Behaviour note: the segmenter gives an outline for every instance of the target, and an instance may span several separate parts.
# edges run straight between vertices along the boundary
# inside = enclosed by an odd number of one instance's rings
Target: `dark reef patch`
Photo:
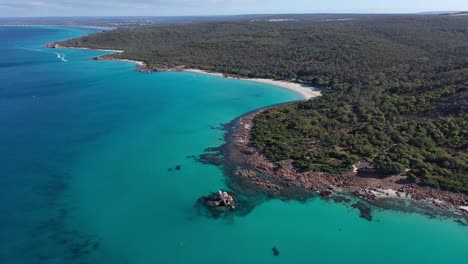
[[[333,201],[336,203],[348,203],[352,201],[348,198],[344,196],[337,196],[333,198]]]
[[[224,165],[225,161],[226,161],[224,157],[222,147],[211,147],[213,148],[208,148],[204,150],[204,153],[200,154],[198,157],[192,156],[197,162],[207,165],[221,166]]]
[[[211,125],[210,128],[210,129],[215,130],[220,130],[224,131],[224,126],[222,125],[215,126]]]
[[[360,212],[360,217],[365,219],[369,221],[372,221],[372,208],[365,203],[360,201],[350,205],[354,208],[359,210]]]
[[[223,156],[218,153],[204,153],[206,154],[201,154],[197,160],[198,161],[203,164],[209,165],[213,165],[218,166],[222,165],[224,161]]]
[[[275,256],[279,256],[280,253],[277,247],[273,247],[272,250],[273,255]]]
[[[468,218],[464,218],[462,219],[455,219],[454,222],[462,226],[464,226],[468,227]]]
[[[62,173],[48,169],[47,172],[50,178],[45,186],[38,191],[43,196],[44,200],[43,208],[47,213],[36,225],[32,226],[28,232],[29,238],[24,244],[14,249],[13,254],[18,254],[30,263],[88,263],[95,253],[100,247],[100,240],[98,237],[85,233],[66,224],[70,206],[61,200],[62,193],[69,187],[71,175],[65,172]]]
[[[173,168],[168,168],[167,171],[170,172],[175,171],[179,171],[183,168],[182,167],[181,165],[178,165]]]

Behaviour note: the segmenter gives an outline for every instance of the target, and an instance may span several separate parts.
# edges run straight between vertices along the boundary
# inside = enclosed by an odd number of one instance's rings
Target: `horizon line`
[[[429,15],[446,14],[461,13],[468,12],[463,10],[457,11],[439,11],[435,10],[435,11],[408,12],[391,12],[387,13],[383,12],[354,12],[326,12],[304,13],[252,13],[221,15],[149,15],[118,15],[96,16],[80,15],[72,16],[74,15],[54,16],[0,16],[0,19],[23,18],[126,18],[130,17],[135,18],[139,17],[143,18],[160,17],[226,17],[243,16],[247,16],[288,15],[413,15]]]

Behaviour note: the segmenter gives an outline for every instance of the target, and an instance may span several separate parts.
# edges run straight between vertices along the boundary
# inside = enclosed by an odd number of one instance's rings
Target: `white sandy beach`
[[[103,49],[94,49],[90,48],[76,47],[62,47],[65,48],[80,49],[85,50],[102,51],[107,52],[122,53],[124,52],[123,50],[119,50]]]
[[[272,85],[291,90],[299,94],[306,100],[317,97],[321,95],[320,89],[314,87],[310,87],[302,84],[284,81],[274,80],[270,79],[250,78],[233,78],[234,79],[249,81],[267,84]],[[183,71],[196,73],[207,74],[216,76],[225,77],[225,75],[220,73],[214,73],[196,69],[184,69]],[[228,79],[233,77],[227,77]]]
[[[137,64],[139,66],[143,66],[147,65],[143,62],[134,60],[124,59],[115,59],[115,61],[117,61],[128,62]]]
[[[197,69],[181,69],[180,71],[190,72],[202,74],[205,74],[222,77],[229,78],[246,81],[250,81],[260,83],[267,84],[287,89],[295,92],[301,95],[304,100],[308,100],[312,98],[317,97],[321,95],[321,91],[317,88],[308,86],[302,84],[285,81],[274,80],[272,79],[250,78],[239,78],[229,77],[221,73],[215,73]],[[66,47],[68,48],[103,51],[110,52],[120,53],[125,52],[122,50],[95,49],[86,48],[70,47]],[[139,67],[146,66],[145,62],[140,61],[124,59],[113,59],[116,61],[130,62],[138,65]]]

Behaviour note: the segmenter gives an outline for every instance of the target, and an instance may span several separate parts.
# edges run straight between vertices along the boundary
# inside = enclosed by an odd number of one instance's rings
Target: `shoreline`
[[[253,82],[272,85],[293,91],[302,96],[304,100],[308,100],[317,97],[321,95],[321,91],[318,88],[298,83],[290,82],[286,81],[269,79],[254,78],[231,77],[224,74],[220,73],[211,72],[197,69],[184,69],[179,70],[185,72],[189,72],[203,74],[233,79]]]
[[[327,200],[333,200],[338,203],[342,202],[351,203],[346,197],[356,198],[378,208],[407,212],[419,212],[429,216],[440,215],[456,218],[464,218],[463,226],[468,223],[468,197],[463,194],[440,190],[421,186],[407,182],[405,176],[399,175],[382,178],[376,177],[363,177],[354,172],[338,175],[316,172],[297,172],[291,165],[291,161],[285,161],[279,166],[269,161],[262,153],[251,145],[251,131],[254,126],[254,117],[272,107],[266,107],[237,118],[227,125],[226,143],[218,149],[221,155],[225,157],[224,166],[226,174],[235,185],[241,185],[256,192],[261,192],[272,198],[304,200],[318,196]],[[358,202],[350,207],[366,210],[364,205]],[[373,217],[369,214],[365,218],[370,221]],[[211,163],[207,159],[206,163]]]
[[[93,58],[93,60],[100,61],[109,61],[122,62],[126,62],[135,64],[138,66],[138,70],[141,72],[143,72],[144,71],[140,69],[147,67],[146,66],[145,62],[139,61],[134,60],[126,59],[106,58],[102,56],[101,57],[97,57]],[[124,51],[110,50],[97,50],[100,51],[114,51],[120,53]]]
[[[251,146],[251,130],[254,125],[254,116],[270,108],[266,107],[243,115],[237,118],[229,124],[233,128],[227,131],[226,142],[224,146],[226,159],[225,163],[231,163],[232,170],[228,174],[232,180],[246,183],[250,186],[266,192],[270,197],[285,198],[292,196],[300,197],[300,194],[291,194],[290,188],[295,192],[299,191],[310,197],[315,194],[327,199],[331,199],[337,195],[350,195],[361,199],[381,208],[393,208],[384,200],[393,199],[404,200],[416,204],[420,208],[425,208],[433,211],[438,210],[458,216],[462,216],[468,219],[468,200],[465,195],[448,192],[401,182],[405,182],[406,177],[396,176],[383,179],[359,177],[355,171],[341,175],[332,175],[318,172],[310,172],[302,173],[296,172],[287,160],[283,168],[279,168],[256,149]],[[321,91],[316,88],[297,83],[268,79],[235,77],[220,73],[182,67],[166,68],[152,68],[142,61],[114,58],[110,54],[92,58],[96,60],[102,60],[128,62],[138,65],[138,71],[147,73],[156,72],[187,72],[260,83],[267,84],[293,91],[302,96],[305,101],[321,95]],[[57,44],[48,44],[48,48],[71,48],[121,53],[125,51],[119,50],[97,49],[70,47],[63,47]],[[394,209],[405,211],[402,206]],[[355,205],[359,207],[363,205]]]
[[[16,27],[61,27],[76,28],[93,29],[97,29],[106,31],[118,29],[117,28],[117,27],[96,26],[88,25],[74,25],[54,24],[0,24],[0,26],[2,26],[9,27],[7,26]]]
[[[93,58],[94,60],[101,61],[107,61],[128,62],[136,64],[138,67],[138,71],[147,73],[154,72],[188,72],[192,73],[203,74],[220,77],[239,80],[243,81],[247,81],[271,85],[292,91],[301,96],[303,100],[308,100],[320,96],[321,92],[319,88],[298,83],[283,80],[279,80],[256,78],[247,78],[230,76],[225,74],[196,69],[182,67],[164,68],[157,68],[149,67],[145,62],[141,61],[126,59],[115,58],[110,55],[114,54],[109,54]],[[102,49],[98,49],[79,47],[65,47],[55,43],[45,45],[49,48],[55,49],[66,48],[98,51],[109,52],[113,52],[119,54],[125,52],[122,50]]]
[[[88,50],[95,51],[112,52],[117,53],[117,54],[125,52],[123,50],[119,50],[105,49],[94,49],[90,48],[74,47],[57,47],[60,48],[69,48],[73,49]],[[137,63],[141,63],[143,66],[144,64],[143,62],[139,62]],[[138,61],[134,61],[136,62]]]
[[[259,83],[266,84],[289,90],[294,92],[302,97],[302,100],[309,100],[316,97],[321,96],[321,92],[318,88],[298,83],[281,80],[266,79],[256,78],[247,78],[230,76],[226,74],[197,69],[181,67],[167,68],[161,69],[148,67],[146,63],[141,61],[125,59],[121,59],[110,57],[100,56],[102,57],[96,57],[95,60],[105,60],[114,61],[129,62],[137,64],[139,71],[148,73],[153,72],[185,72],[208,75],[225,78],[238,80],[243,81],[247,81]],[[122,53],[124,51],[116,50],[118,53]],[[103,51],[113,51],[111,50],[100,50]]]

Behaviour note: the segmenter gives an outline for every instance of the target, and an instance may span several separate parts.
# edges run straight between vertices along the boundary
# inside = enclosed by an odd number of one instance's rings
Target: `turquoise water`
[[[374,220],[369,222],[358,217],[358,212],[346,206],[316,199],[304,203],[273,200],[261,204],[248,215],[216,220],[201,216],[194,207],[195,199],[225,186],[225,177],[219,168],[198,163],[187,156],[202,154],[206,148],[222,145],[224,132],[214,128],[246,112],[265,106],[300,99],[297,94],[272,86],[191,73],[137,73],[132,63],[92,61],[88,59],[104,52],[65,49],[49,50],[42,47],[44,43],[95,32],[91,29],[51,27],[0,27],[0,194],[0,263],[206,263],[210,262],[239,263],[462,263],[468,262],[468,229],[449,220],[432,219],[419,215],[380,210],[374,211]],[[271,249],[276,246],[281,254],[274,257]],[[180,165],[181,171],[168,170]]]

